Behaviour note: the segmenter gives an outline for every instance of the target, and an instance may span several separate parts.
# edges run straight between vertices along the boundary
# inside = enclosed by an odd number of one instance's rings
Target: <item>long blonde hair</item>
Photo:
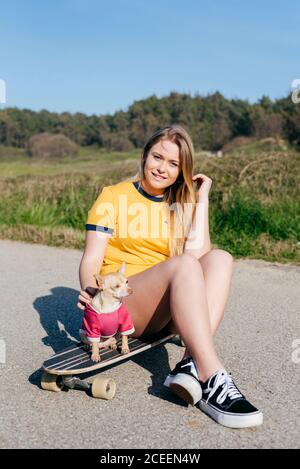
[[[191,226],[194,213],[196,206],[196,196],[192,181],[194,160],[194,149],[192,141],[186,130],[178,124],[174,124],[157,130],[147,141],[142,151],[138,173],[129,180],[133,181],[144,180],[144,169],[147,157],[152,146],[162,140],[168,140],[177,145],[179,149],[180,168],[181,169],[176,181],[170,186],[165,189],[163,200],[169,205],[175,207],[174,211],[170,209],[170,222],[173,235],[169,239],[169,251],[170,257],[182,254],[189,230]]]

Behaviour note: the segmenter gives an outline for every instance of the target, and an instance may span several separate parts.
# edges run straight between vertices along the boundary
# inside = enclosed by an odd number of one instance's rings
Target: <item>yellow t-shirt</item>
[[[137,182],[126,182],[104,187],[102,191],[89,211],[85,229],[109,233],[110,235],[101,270],[100,275],[117,271],[124,260],[126,263],[126,277],[131,276],[169,258],[169,250],[168,243],[170,230],[169,225],[169,209],[167,203],[160,197],[152,196],[143,190]]]

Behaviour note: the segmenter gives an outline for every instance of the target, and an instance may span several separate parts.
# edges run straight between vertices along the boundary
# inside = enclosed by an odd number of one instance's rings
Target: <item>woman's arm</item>
[[[211,244],[209,228],[209,202],[208,197],[203,197],[198,200],[194,214],[192,225],[187,238],[184,248],[184,253],[188,253],[193,255],[199,259],[201,257],[206,253],[211,250]]]
[[[194,213],[192,225],[185,244],[184,252],[192,254],[199,259],[201,257],[206,253],[211,250],[211,245],[209,229],[209,194],[212,183],[212,179],[201,173],[194,175],[193,180],[196,184],[197,187],[196,192],[196,197],[197,201],[196,208]]]
[[[80,264],[79,271],[79,278],[82,291],[83,290],[87,290],[87,292],[89,288],[96,288],[97,286],[95,279],[93,275],[100,272],[101,266],[98,260],[89,262],[90,261],[85,260],[83,256]]]
[[[79,267],[79,278],[81,289],[79,297],[79,301],[77,305],[80,309],[84,309],[85,306],[81,302],[85,303],[91,300],[97,289],[97,285],[93,274],[100,272],[103,261],[109,238],[111,235],[100,232],[92,231],[86,231],[85,249]]]

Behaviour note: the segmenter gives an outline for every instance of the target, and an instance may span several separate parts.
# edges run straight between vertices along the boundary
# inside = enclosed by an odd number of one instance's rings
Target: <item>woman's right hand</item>
[[[77,303],[77,307],[82,310],[84,310],[86,306],[86,304],[90,304],[98,289],[96,288],[91,287],[87,287],[86,290],[81,290],[78,298],[79,302]]]

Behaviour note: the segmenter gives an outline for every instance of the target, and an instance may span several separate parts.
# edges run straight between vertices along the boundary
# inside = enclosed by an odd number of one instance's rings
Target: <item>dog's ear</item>
[[[126,263],[123,261],[121,266],[119,270],[117,271],[120,273],[125,276]]]
[[[98,274],[94,274],[94,277],[96,281],[97,285],[100,291],[101,290],[103,289],[103,278]]]

